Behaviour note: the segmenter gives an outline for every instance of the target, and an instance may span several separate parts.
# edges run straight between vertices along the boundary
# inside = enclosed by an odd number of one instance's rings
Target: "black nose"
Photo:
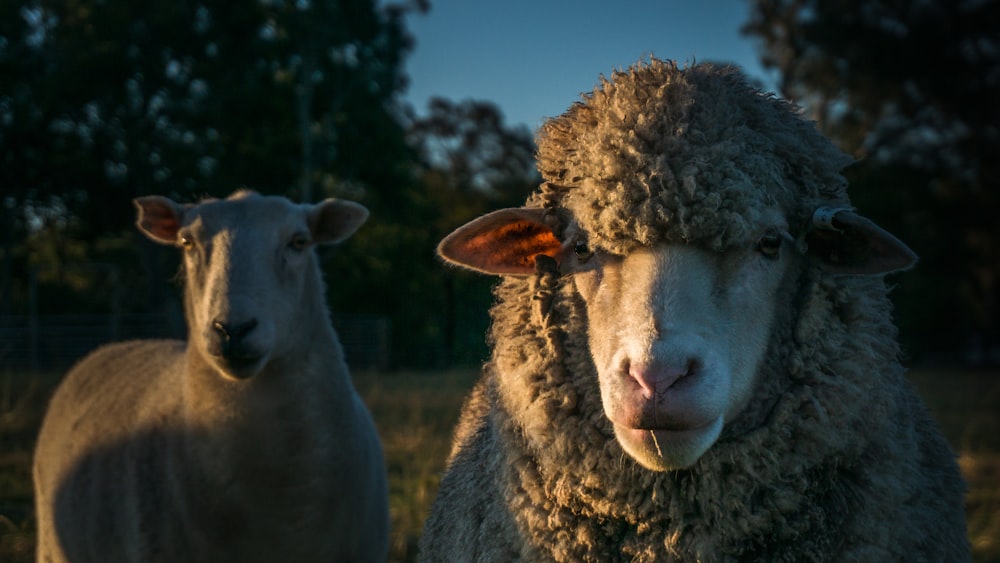
[[[212,327],[218,335],[221,347],[222,355],[226,357],[239,357],[246,355],[242,349],[243,339],[256,327],[258,323],[257,319],[253,318],[244,322],[236,323],[226,323],[217,320],[212,323]]]

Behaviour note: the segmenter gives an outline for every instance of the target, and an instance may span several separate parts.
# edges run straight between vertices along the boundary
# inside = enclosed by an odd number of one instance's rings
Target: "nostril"
[[[228,323],[217,320],[212,323],[212,329],[217,333],[218,337],[215,345],[219,354],[228,358],[237,358],[245,356],[255,356],[254,352],[247,348],[245,341],[247,336],[251,332],[258,326],[258,320],[254,318],[247,321],[236,323]]]
[[[230,332],[226,324],[219,321],[214,321],[212,324],[212,328],[221,336],[222,336],[224,340],[228,340],[230,336]]]
[[[253,330],[258,324],[258,320],[254,318],[238,324],[228,324],[217,320],[212,323],[212,328],[225,340],[238,340]]]
[[[701,369],[701,363],[696,357],[685,361],[675,362],[666,362],[654,361],[647,365],[630,362],[625,365],[626,372],[638,385],[643,398],[650,399],[661,395],[681,380],[695,373]]]
[[[628,374],[639,386],[641,394],[644,399],[650,399],[655,395],[656,385],[655,379],[650,377],[649,370],[645,367],[628,362],[625,367]]]

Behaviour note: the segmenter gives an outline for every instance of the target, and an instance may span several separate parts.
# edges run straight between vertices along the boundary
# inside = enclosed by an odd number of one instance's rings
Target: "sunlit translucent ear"
[[[133,200],[137,210],[137,218],[136,225],[145,235],[154,241],[164,244],[177,244],[177,233],[180,228],[184,209],[182,206],[163,196],[144,196]]]
[[[335,243],[343,241],[355,233],[360,226],[367,220],[369,213],[365,207],[357,203],[345,200],[327,199],[309,207],[308,222],[313,239],[316,243]]]
[[[870,274],[882,274],[907,269],[915,264],[917,256],[908,246],[870,220],[845,208],[823,208],[816,209],[813,218],[813,229],[806,235],[807,253],[822,264],[823,269],[832,273],[861,275]]]
[[[438,247],[439,255],[451,263],[483,273],[494,274],[530,275],[535,273],[535,258],[543,254],[557,259],[561,251],[561,244],[551,229],[543,221],[544,210],[536,208],[509,208],[496,211],[478,218],[459,228],[442,240]]]

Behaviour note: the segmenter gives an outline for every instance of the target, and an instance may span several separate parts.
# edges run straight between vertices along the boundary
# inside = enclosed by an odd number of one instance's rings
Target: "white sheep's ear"
[[[910,268],[916,263],[917,255],[903,242],[870,220],[847,208],[820,207],[813,214],[812,229],[806,234],[807,254],[817,260],[825,271],[840,274],[868,275],[889,273]]]
[[[480,217],[457,229],[441,241],[437,249],[440,256],[449,262],[478,272],[497,275],[530,275],[535,273],[535,260],[538,255],[546,255],[557,259],[562,251],[562,245],[551,229],[543,222],[544,210],[537,208],[509,208],[499,210]]]
[[[181,227],[184,207],[163,196],[145,196],[132,200],[137,209],[137,218],[136,225],[147,237],[156,242],[164,244],[176,244],[178,231]]]
[[[308,207],[307,219],[313,240],[317,243],[324,244],[331,244],[340,242],[350,237],[368,218],[369,212],[365,207],[352,201],[332,199],[331,198]]]

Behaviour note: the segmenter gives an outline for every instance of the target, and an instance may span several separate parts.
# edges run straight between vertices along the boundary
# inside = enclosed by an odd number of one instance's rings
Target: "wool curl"
[[[718,441],[689,469],[655,473],[624,454],[603,411],[596,369],[589,354],[586,309],[569,276],[561,276],[552,260],[540,259],[535,277],[505,277],[497,287],[489,338],[494,352],[478,389],[478,424],[467,424],[455,438],[462,450],[453,456],[421,542],[422,557],[428,561],[449,553],[509,553],[530,561],[804,561],[967,560],[960,477],[952,454],[904,378],[885,283],[880,277],[831,276],[803,259],[779,288],[787,307],[779,310],[751,404],[726,427]],[[851,162],[786,103],[756,91],[732,68],[706,64],[680,69],[672,62],[652,60],[615,74],[563,115],[547,122],[539,136],[538,163],[545,181],[527,205],[549,209],[548,220],[557,233],[580,232],[594,248],[618,254],[660,242],[685,242],[720,251],[745,242],[759,230],[763,208],[778,207],[794,230],[804,228],[814,207],[836,203],[850,205],[841,169]],[[475,548],[449,538],[476,522],[508,531],[478,535]]]
[[[788,103],[753,88],[735,67],[704,64],[682,69],[672,62],[655,59],[616,73],[562,115],[543,124],[538,136],[538,167],[545,181],[556,187],[541,190],[535,199],[538,205],[567,209],[596,248],[623,255],[636,245],[650,246],[661,241],[698,243],[718,252],[751,237],[759,225],[759,210],[776,205],[786,213],[793,227],[804,227],[817,206],[847,204],[846,182],[840,171],[853,160],[838,150]]]

